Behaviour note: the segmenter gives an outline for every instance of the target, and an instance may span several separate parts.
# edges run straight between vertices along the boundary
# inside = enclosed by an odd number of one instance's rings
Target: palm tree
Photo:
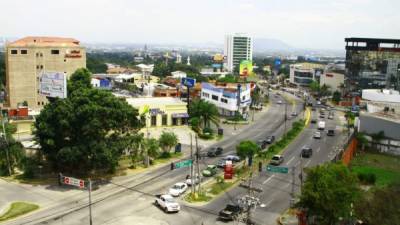
[[[219,113],[217,107],[213,104],[206,101],[202,99],[199,100],[196,100],[191,103],[190,108],[190,113],[192,118],[199,118],[199,119],[203,125],[203,128],[210,127],[210,123],[214,123],[217,127],[219,124]]]

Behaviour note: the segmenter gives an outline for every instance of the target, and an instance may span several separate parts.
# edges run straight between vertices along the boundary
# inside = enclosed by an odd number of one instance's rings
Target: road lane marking
[[[305,164],[305,168],[306,167],[310,164],[311,160],[310,160]]]
[[[291,161],[292,161],[296,158],[295,157],[294,155],[289,161],[288,160],[286,164],[289,165]]]
[[[265,184],[275,176],[276,175],[273,175],[271,176],[264,181],[263,184]]]
[[[319,148],[315,151],[318,153],[321,149],[321,147],[317,147]]]

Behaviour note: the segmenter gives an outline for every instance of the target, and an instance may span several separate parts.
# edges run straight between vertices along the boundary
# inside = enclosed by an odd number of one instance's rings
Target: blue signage
[[[181,80],[181,84],[190,88],[194,87],[196,82],[196,79],[187,77],[188,78],[182,78]]]
[[[279,67],[281,64],[281,59],[277,58],[276,58],[274,62],[275,67]]]

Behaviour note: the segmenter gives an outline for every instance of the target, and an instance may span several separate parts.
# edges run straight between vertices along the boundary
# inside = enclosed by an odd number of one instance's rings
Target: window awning
[[[188,118],[189,117],[188,113],[172,113],[172,118]]]

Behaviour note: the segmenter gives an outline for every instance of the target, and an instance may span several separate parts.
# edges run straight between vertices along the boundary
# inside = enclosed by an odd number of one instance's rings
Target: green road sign
[[[190,159],[188,160],[187,160],[175,163],[175,167],[176,169],[186,167],[188,167],[192,165],[192,160]]]
[[[282,167],[269,165],[267,166],[267,170],[268,172],[281,173],[285,173],[287,174],[289,169],[287,168],[289,167]]]

